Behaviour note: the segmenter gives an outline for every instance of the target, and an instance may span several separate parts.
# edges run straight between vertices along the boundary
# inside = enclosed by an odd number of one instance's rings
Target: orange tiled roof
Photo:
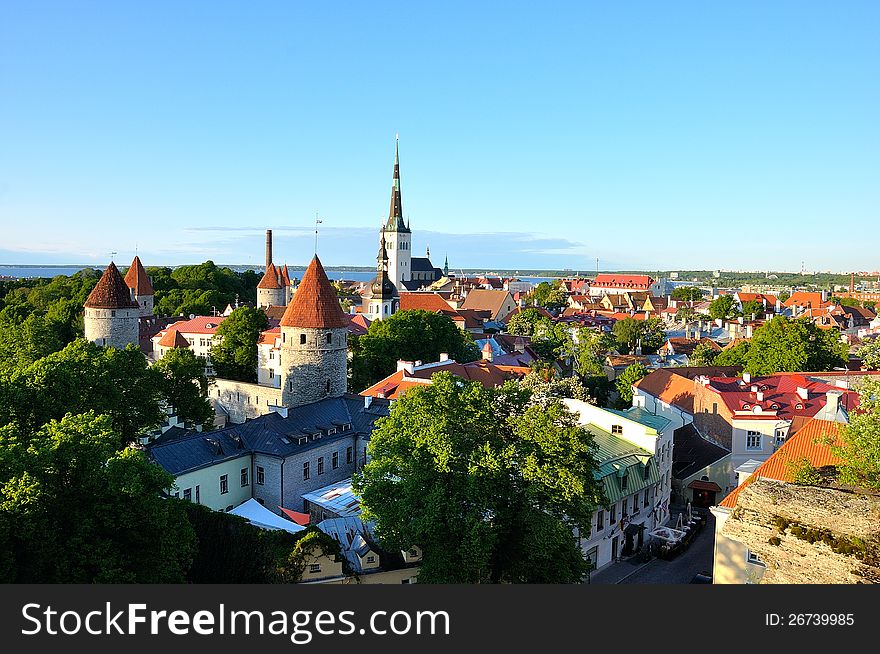
[[[154,295],[154,290],[150,280],[138,256],[135,257],[127,272],[124,280],[127,286],[134,291],[136,296],[145,296]]]
[[[423,386],[428,383],[433,375],[439,372],[448,372],[460,378],[481,383],[485,388],[492,388],[500,385],[509,379],[522,378],[532,369],[525,366],[497,365],[485,360],[479,360],[465,364],[461,364],[454,361],[447,362],[416,369],[412,373],[402,370],[396,372],[361,392],[360,395],[377,397],[381,395],[389,399],[396,399],[403,391],[416,385]]]
[[[112,260],[109,265],[83,305],[88,308],[121,309],[138,308],[138,304],[131,297],[130,290]]]
[[[167,330],[175,329],[183,333],[214,334],[219,324],[225,320],[225,316],[197,316],[189,320],[178,321],[168,326]]]
[[[278,289],[282,287],[279,278],[277,269],[273,264],[268,265],[264,274],[257,286],[257,288],[264,289]]]
[[[189,348],[190,346],[186,338],[182,335],[178,329],[172,328],[169,328],[159,340],[157,344],[162,347],[181,348]]]
[[[443,312],[453,310],[452,306],[438,294],[433,293],[403,292],[399,294],[400,296],[400,310],[424,310],[432,312]]]
[[[751,481],[761,478],[789,482],[794,481],[789,464],[806,457],[815,468],[840,464],[840,459],[833,454],[830,445],[824,441],[831,438],[832,444],[840,446],[841,442],[840,430],[843,425],[840,423],[816,419],[812,419],[794,435],[788,438],[785,443],[755,470],[753,474],[721,501],[718,505],[728,508],[734,508],[739,494]]]
[[[260,345],[275,345],[275,341],[281,337],[280,331],[280,327],[273,327],[275,328],[268,329],[261,332],[257,344]]]
[[[317,328],[321,329],[338,328],[348,328],[349,320],[341,307],[336,293],[329,280],[317,255],[315,255],[305,272],[301,282],[280,323],[284,327]]]

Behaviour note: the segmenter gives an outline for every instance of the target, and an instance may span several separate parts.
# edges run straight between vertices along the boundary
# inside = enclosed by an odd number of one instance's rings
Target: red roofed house
[[[814,468],[837,465],[840,461],[831,450],[831,446],[840,444],[841,423],[814,418],[809,420],[798,432],[791,437],[749,475],[744,477],[739,485],[712,510],[715,517],[715,552],[713,574],[713,583],[736,584],[759,582],[765,569],[764,563],[749,551],[745,545],[723,534],[722,528],[736,506],[739,494],[748,484],[757,479],[765,479],[790,483],[794,481],[791,464],[806,458]]]
[[[448,372],[457,377],[470,381],[477,381],[487,389],[499,386],[509,379],[520,379],[532,370],[526,366],[495,365],[491,360],[492,351],[490,346],[487,359],[485,352],[482,360],[461,364],[442,354],[440,361],[426,364],[419,362],[398,361],[398,370],[391,375],[362,391],[361,395],[381,398],[396,399],[405,391],[411,388],[430,385],[432,376],[439,372]]]
[[[743,304],[751,302],[758,302],[763,308],[763,313],[778,313],[782,308],[782,304],[776,296],[767,294],[738,292],[734,294],[734,299],[738,310],[742,311]]]
[[[115,347],[122,350],[129,344],[139,345],[139,325],[140,307],[131,295],[131,291],[112,260],[84,304],[84,324],[85,338],[98,345]]]
[[[704,437],[731,450],[731,481],[736,482],[735,474],[738,468],[753,469],[754,465],[765,461],[787,440],[793,419],[818,418],[835,422],[847,422],[849,412],[858,406],[858,393],[850,388],[844,373],[785,373],[769,376],[753,377],[745,372],[742,378],[701,377],[696,380],[694,400],[694,424]]]
[[[827,305],[824,292],[805,292],[797,291],[792,294],[782,305],[791,312],[792,317],[796,317],[806,309],[821,309]]]
[[[589,291],[590,296],[600,297],[606,293],[620,293],[626,291],[645,291],[655,295],[662,295],[660,282],[647,275],[607,274],[598,274],[590,284]]]
[[[479,311],[488,311],[490,315],[490,320],[496,321],[506,316],[517,307],[517,306],[509,292],[504,290],[473,289],[469,291],[465,299],[460,308],[465,309],[471,309]]]
[[[177,347],[189,347],[196,356],[200,356],[206,359],[206,372],[209,376],[214,374],[210,359],[210,349],[218,326],[225,320],[225,316],[197,316],[187,320],[181,320],[173,323],[152,337],[152,344],[153,358],[157,360],[163,356],[168,350]]]

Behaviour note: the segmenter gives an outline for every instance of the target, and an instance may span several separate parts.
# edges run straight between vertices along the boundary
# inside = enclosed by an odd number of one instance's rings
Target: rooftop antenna
[[[113,261],[114,256],[118,253],[116,251],[112,251],[108,254],[110,254],[111,261]]]
[[[315,256],[317,256],[318,234],[318,225],[324,222],[318,218],[318,213],[316,210],[315,215],[315,243],[314,250]]]

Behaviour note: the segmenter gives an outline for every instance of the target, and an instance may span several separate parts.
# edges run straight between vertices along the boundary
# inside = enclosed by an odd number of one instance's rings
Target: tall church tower
[[[129,343],[137,345],[139,341],[139,305],[132,297],[130,290],[114,263],[111,262],[84,304],[84,324],[85,338],[98,345],[115,347],[123,350]]]
[[[411,232],[409,228],[404,222],[402,210],[399,163],[399,141],[396,141],[391,200],[389,216],[384,229],[385,244],[388,254],[388,275],[392,283],[400,290],[406,290],[403,282],[411,281]]]
[[[316,255],[309,265],[297,289],[280,322],[282,339],[281,348],[282,369],[281,374],[282,404],[287,407],[294,407],[316,402],[325,398],[342,396],[347,391],[347,337],[349,320],[340,305],[335,291],[331,285],[319,259]]]
[[[388,276],[389,260],[385,246],[386,240],[384,226],[381,231],[379,252],[377,256],[377,276],[364,298],[364,307],[367,317],[371,320],[381,320],[387,318],[399,309],[399,295],[397,289]]]

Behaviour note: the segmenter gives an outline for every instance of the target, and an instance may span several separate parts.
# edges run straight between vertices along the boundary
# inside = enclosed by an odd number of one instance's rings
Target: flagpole
[[[323,222],[323,221],[318,218],[318,213],[316,210],[315,223],[315,241],[314,252],[316,257],[317,255],[318,233],[318,225]]]

